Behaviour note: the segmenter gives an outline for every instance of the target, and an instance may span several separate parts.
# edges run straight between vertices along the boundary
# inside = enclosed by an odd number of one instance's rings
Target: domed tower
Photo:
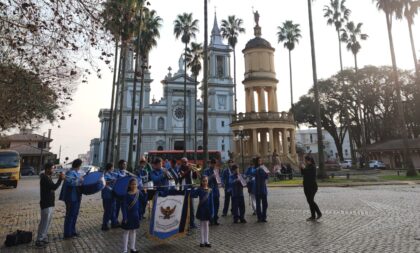
[[[293,115],[285,112],[278,112],[277,95],[277,82],[274,63],[274,54],[275,50],[268,41],[261,37],[261,28],[258,23],[259,17],[258,11],[254,13],[256,25],[254,28],[254,33],[255,37],[248,42],[243,50],[245,61],[245,71],[243,83],[245,90],[246,112],[238,114],[231,125],[235,138],[237,140],[236,146],[237,160],[241,160],[242,156],[247,161],[256,156],[263,157],[266,163],[271,163],[277,154],[283,163],[297,164],[297,158],[295,144],[295,127]]]

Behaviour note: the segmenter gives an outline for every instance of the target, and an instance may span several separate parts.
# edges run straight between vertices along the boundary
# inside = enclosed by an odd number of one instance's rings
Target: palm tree
[[[194,158],[195,162],[193,163],[197,164],[197,110],[197,99],[198,85],[197,78],[202,68],[201,61],[203,58],[203,48],[201,43],[197,43],[193,42],[191,43],[191,47],[189,50],[191,55],[191,59],[188,64],[188,66],[194,76],[195,80],[195,84],[194,113]]]
[[[366,34],[362,33],[361,28],[363,24],[364,23],[358,23],[356,26],[353,21],[346,23],[345,29],[341,29],[342,34],[341,35],[341,41],[347,44],[346,45],[347,50],[351,51],[354,57],[354,61],[356,74],[357,74],[358,68],[357,59],[357,55],[361,48],[360,42],[358,41],[362,40],[366,40],[369,36]]]
[[[187,95],[186,81],[187,77],[187,63],[185,58],[187,53],[187,47],[191,39],[196,37],[196,33],[199,31],[198,24],[198,20],[193,19],[192,13],[184,13],[177,16],[177,18],[174,22],[174,34],[177,39],[181,36],[181,41],[185,44],[184,55],[184,142],[184,156],[186,156],[186,141],[187,137],[186,130],[186,122],[187,112],[186,107],[187,107],[186,103]]]
[[[284,22],[282,26],[278,26],[278,30],[279,30],[277,34],[278,38],[278,42],[284,42],[284,47],[288,49],[289,53],[289,62],[290,82],[290,86],[291,106],[291,110],[293,114],[293,90],[292,73],[291,52],[295,48],[295,44],[299,44],[299,40],[302,36],[301,35],[300,25],[298,24],[294,24],[293,21],[288,20]]]
[[[392,19],[395,13],[401,12],[401,5],[399,4],[399,0],[373,0],[379,10],[384,12],[386,19],[388,34],[391,56],[393,71],[393,75],[396,92],[398,115],[399,116],[398,123],[400,121],[403,140],[403,162],[404,166],[407,170],[407,176],[413,176],[418,175],[414,167],[413,163],[409,154],[408,141],[408,133],[406,121],[403,109],[401,94],[401,85],[399,81],[399,76],[396,61],[392,32]]]
[[[207,165],[207,162],[209,158],[208,149],[208,5],[207,0],[204,0],[204,45],[203,49],[204,53],[204,58],[203,56],[204,61],[203,68],[204,66],[203,75],[203,119],[203,169],[206,169]]]
[[[140,73],[141,83],[139,103],[138,123],[137,140],[137,145],[135,163],[138,166],[141,153],[142,133],[142,120],[144,100],[144,73],[149,69],[148,62],[148,56],[151,49],[157,45],[157,40],[160,36],[159,30],[162,25],[162,18],[156,14],[154,10],[149,11],[147,8],[144,14],[143,24],[141,32],[141,39],[139,57],[136,59],[137,63],[135,64],[142,64],[141,67],[142,69]]]
[[[223,20],[222,19],[221,30],[222,37],[228,40],[228,44],[232,47],[234,59],[234,92],[235,110],[234,108],[235,115],[237,114],[237,110],[236,83],[236,55],[235,48],[238,41],[238,37],[240,33],[245,33],[245,28],[241,27],[243,23],[243,20],[239,18],[236,18],[234,14],[230,16],[229,15],[227,20]]]
[[[339,54],[340,66],[340,70],[343,71],[342,54],[340,35],[340,32],[342,27],[344,23],[348,21],[351,12],[345,5],[346,0],[330,0],[330,5],[328,6],[324,6],[324,15],[327,19],[327,24],[330,25],[334,25],[337,33],[337,37],[339,46]]]
[[[321,121],[320,108],[320,104],[317,77],[316,61],[315,48],[314,33],[312,15],[312,0],[308,0],[308,14],[310,30],[311,52],[312,58],[312,62],[313,78],[314,86],[313,91],[314,89],[316,120],[317,129],[318,149],[319,169],[318,178],[326,178],[327,176],[325,171],[324,152],[323,141]]]
[[[139,61],[136,60],[135,63],[132,98],[130,128],[130,133],[128,149],[128,170],[132,170],[137,164],[133,168],[133,154],[134,130],[134,124],[136,107],[137,87],[137,80],[139,69]],[[145,0],[138,0],[136,10],[137,8],[137,13],[135,22],[135,28],[134,28],[136,40],[134,41],[135,47],[135,51],[136,59],[139,59],[140,55],[141,33],[143,25],[142,24],[143,20],[144,12],[148,8],[144,8]]]

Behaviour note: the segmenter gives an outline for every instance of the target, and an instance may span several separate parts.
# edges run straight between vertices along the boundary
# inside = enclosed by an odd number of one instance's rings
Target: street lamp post
[[[249,138],[249,136],[247,135],[245,135],[244,128],[243,126],[239,126],[239,133],[233,137],[235,141],[240,141],[241,157],[241,164],[243,172],[244,173],[245,173],[244,156],[244,151],[243,142],[248,140]]]

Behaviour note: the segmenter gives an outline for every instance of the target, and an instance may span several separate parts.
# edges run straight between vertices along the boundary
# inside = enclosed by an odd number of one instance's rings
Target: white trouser
[[[209,243],[209,221],[201,221],[200,224],[201,240],[201,244]]]
[[[250,194],[251,200],[251,205],[254,212],[256,212],[256,198],[254,194]]]
[[[47,235],[49,227],[51,223],[54,207],[51,207],[47,208],[41,209],[41,218],[38,229],[37,241],[43,241],[47,240]]]
[[[123,237],[123,252],[127,252],[128,250],[128,241],[130,241],[130,249],[134,251],[136,250],[135,246],[136,240],[136,230],[134,229],[130,230],[124,230]]]

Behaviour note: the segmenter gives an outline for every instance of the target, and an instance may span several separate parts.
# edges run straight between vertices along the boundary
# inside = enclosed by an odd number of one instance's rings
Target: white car
[[[345,160],[342,162],[340,162],[340,167],[343,168],[347,168],[347,169],[352,167],[352,161],[350,160]]]
[[[374,169],[378,169],[380,168],[385,169],[386,167],[386,166],[382,161],[376,160],[372,160],[367,164],[369,164],[369,168]]]
[[[99,168],[95,166],[91,165],[86,165],[81,167],[79,173],[83,176],[89,173],[99,171]]]

